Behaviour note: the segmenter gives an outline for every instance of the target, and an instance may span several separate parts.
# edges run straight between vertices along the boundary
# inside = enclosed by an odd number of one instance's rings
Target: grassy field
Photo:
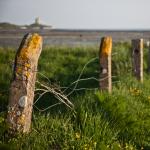
[[[0,80],[0,130],[0,149],[14,149],[43,150],[47,149],[54,150],[119,150],[128,150],[150,150],[150,144],[150,82],[149,75],[147,72],[147,49],[144,50],[144,83],[142,84],[137,81],[132,75],[130,52],[131,47],[129,43],[118,43],[113,45],[112,63],[113,85],[113,90],[111,95],[106,92],[99,92],[99,84],[97,79],[99,79],[99,70],[98,49],[100,48],[94,47],[85,48],[83,47],[76,48],[58,47],[54,47],[43,49],[39,62],[37,80],[44,84],[51,85],[56,85],[64,90],[66,86],[70,88],[64,92],[67,96],[74,88],[74,90],[68,97],[75,106],[73,110],[62,104],[46,109],[47,107],[51,106],[59,101],[51,94],[45,94],[34,106],[32,122],[32,131],[27,135],[19,135],[15,137],[9,137],[7,133],[7,128],[5,121],[8,99],[10,80],[11,80],[13,64],[15,54],[15,50],[0,48],[0,73],[1,71]],[[80,79],[88,79],[86,80],[81,80],[77,85],[72,83],[77,80],[81,73]],[[36,85],[37,88],[40,85]]]

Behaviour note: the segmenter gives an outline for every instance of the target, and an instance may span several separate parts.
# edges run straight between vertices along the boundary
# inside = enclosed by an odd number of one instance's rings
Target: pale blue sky
[[[62,28],[85,29],[142,29],[150,29],[150,0],[0,0],[0,22],[9,22],[19,24],[29,24],[33,23],[34,19],[39,16],[44,23],[52,25],[55,28]]]

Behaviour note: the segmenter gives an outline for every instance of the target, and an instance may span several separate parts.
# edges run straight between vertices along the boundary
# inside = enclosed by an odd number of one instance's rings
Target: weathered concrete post
[[[32,108],[34,96],[35,83],[36,77],[37,67],[38,61],[42,48],[42,37],[37,34],[29,34],[25,35],[18,50],[16,54],[14,67],[13,78],[11,84],[9,98],[8,111],[7,120],[10,131],[13,134],[20,132],[26,133],[30,131],[31,120],[32,112]]]
[[[112,84],[111,69],[111,59],[112,43],[112,38],[110,37],[105,37],[101,39],[100,52],[99,51],[100,65],[100,80],[99,85],[100,83],[100,89],[103,90],[107,90],[110,94],[112,90]]]
[[[140,81],[143,82],[143,39],[136,39],[132,40],[132,58],[133,72],[134,76]]]

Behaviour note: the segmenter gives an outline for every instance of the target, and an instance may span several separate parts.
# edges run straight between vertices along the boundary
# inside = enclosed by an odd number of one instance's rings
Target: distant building
[[[35,19],[35,24],[39,25],[40,23],[40,18],[38,17],[36,18]]]
[[[41,24],[40,22],[40,18],[39,17],[35,18],[35,22],[28,27],[36,30],[43,29],[47,29],[45,30],[49,29],[52,29],[52,26],[48,25]]]
[[[27,29],[27,26],[20,26],[20,29],[25,29],[23,30]]]
[[[40,19],[38,16],[36,19],[35,17],[35,22],[33,24],[29,25],[20,25],[22,26],[18,25],[17,25],[5,22],[0,23],[0,29],[20,29],[24,30],[28,29],[39,30],[41,29],[48,30],[52,29],[52,26],[50,25],[45,25],[40,23]]]

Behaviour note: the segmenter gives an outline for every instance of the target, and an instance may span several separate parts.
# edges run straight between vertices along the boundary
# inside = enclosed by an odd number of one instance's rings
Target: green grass
[[[71,110],[62,104],[52,108],[44,112],[40,112],[35,108],[33,112],[32,125],[32,131],[27,135],[18,135],[17,137],[9,138],[7,132],[7,127],[4,119],[6,116],[6,108],[8,101],[8,94],[9,86],[12,74],[12,68],[10,64],[14,59],[15,54],[15,50],[7,49],[0,49],[0,58],[1,62],[0,69],[1,73],[0,80],[0,101],[1,105],[0,108],[1,112],[0,117],[0,137],[1,149],[33,149],[37,150],[52,149],[56,150],[58,149],[69,150],[73,149],[78,150],[118,150],[123,149],[127,150],[136,149],[150,149],[150,131],[149,127],[150,123],[150,93],[149,95],[150,87],[150,83],[149,76],[146,71],[147,67],[147,50],[144,51],[144,83],[142,84],[138,82],[135,78],[131,76],[131,72],[132,68],[131,64],[130,51],[131,48],[130,43],[118,43],[113,45],[112,65],[113,81],[113,90],[111,95],[106,92],[99,92],[98,88],[99,84],[98,81],[92,80],[82,81],[78,84],[77,89],[82,88],[89,88],[86,90],[76,91],[68,97],[75,106],[74,110]],[[73,82],[78,79],[78,77],[85,64],[93,58],[97,58],[86,66],[81,77],[83,79],[93,77],[99,79],[99,67],[98,52],[98,48],[94,47],[88,48],[69,48],[65,47],[61,48],[57,47],[50,48],[44,49],[41,55],[39,62],[38,71],[48,77],[52,84],[56,84],[62,87],[68,86]],[[42,109],[57,102],[53,95],[47,94],[39,100],[36,106]],[[46,83],[49,81],[38,73],[37,78],[40,82]],[[75,85],[71,85],[70,88],[73,89]],[[71,91],[69,89],[66,94]]]

